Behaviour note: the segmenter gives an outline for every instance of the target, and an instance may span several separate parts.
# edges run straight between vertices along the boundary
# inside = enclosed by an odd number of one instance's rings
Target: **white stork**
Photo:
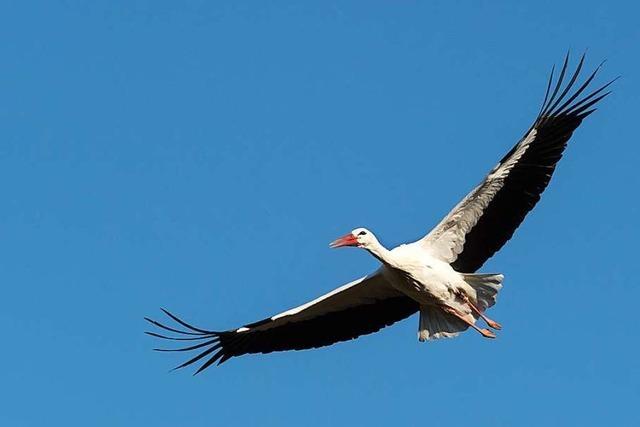
[[[179,325],[173,328],[145,317],[149,323],[174,334],[170,336],[154,332],[145,332],[157,338],[180,341],[194,341],[194,345],[172,349],[155,349],[159,351],[200,351],[196,356],[176,367],[182,368],[204,359],[196,374],[216,362],[220,364],[232,357],[253,353],[315,348],[373,333],[415,313],[420,312],[418,337],[421,341],[455,336],[470,327],[488,338],[496,337],[490,329],[478,327],[475,322],[480,318],[493,330],[501,329],[500,324],[486,317],[484,312],[494,304],[503,278],[502,274],[474,274],[482,265],[509,240],[526,215],[540,199],[572,134],[585,118],[595,110],[594,105],[611,92],[604,92],[613,80],[587,95],[582,95],[595,76],[600,66],[576,89],[574,85],[584,64],[584,54],[567,84],[562,89],[569,58],[568,53],[556,84],[552,70],[540,112],[521,140],[511,149],[489,173],[433,230],[420,240],[387,250],[368,229],[358,228],[331,243],[331,247],[352,246],[363,248],[379,260],[382,266],[375,272],[338,288],[310,302],[257,322],[227,331],[215,331],[194,327],[164,309],[164,313]]]

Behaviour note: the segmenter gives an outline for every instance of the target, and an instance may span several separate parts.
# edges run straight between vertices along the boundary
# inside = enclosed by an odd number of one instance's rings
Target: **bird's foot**
[[[495,329],[496,330],[501,330],[502,328],[501,324],[497,322],[487,318],[486,321],[487,325],[491,328]]]
[[[473,311],[481,318],[486,322],[488,326],[496,330],[501,330],[502,328],[501,324],[491,319],[484,315],[483,311],[479,308],[461,291],[457,292],[457,296],[469,306],[472,311]]]
[[[485,338],[489,338],[493,339],[497,337],[496,336],[493,332],[488,329],[479,329],[479,331]]]

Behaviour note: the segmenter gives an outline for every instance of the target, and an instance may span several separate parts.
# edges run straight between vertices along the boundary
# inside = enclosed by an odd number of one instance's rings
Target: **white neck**
[[[388,250],[381,244],[376,240],[375,242],[368,245],[364,248],[382,263],[391,267],[395,266],[395,261],[390,251]]]

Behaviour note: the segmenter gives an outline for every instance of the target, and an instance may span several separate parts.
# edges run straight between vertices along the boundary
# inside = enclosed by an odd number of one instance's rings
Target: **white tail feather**
[[[501,274],[463,274],[463,278],[476,292],[476,299],[478,307],[480,310],[484,311],[496,303],[497,294],[502,287],[502,282],[505,277]]]
[[[461,332],[469,328],[465,323],[451,315],[446,313],[440,308],[433,306],[422,306],[420,310],[419,330],[418,337],[420,341],[430,340],[444,338],[451,338],[456,336]]]
[[[454,337],[469,327],[466,323],[437,307],[425,305],[421,307],[420,312],[419,328],[418,337],[420,341]],[[501,274],[463,274],[464,281],[475,290],[476,294],[475,300],[478,307],[483,312],[487,309],[495,304],[498,291],[502,288],[502,283],[504,276]],[[477,318],[476,314],[472,312],[473,318]]]

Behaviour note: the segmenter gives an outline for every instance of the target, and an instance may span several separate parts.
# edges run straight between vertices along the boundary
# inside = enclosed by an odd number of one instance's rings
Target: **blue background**
[[[639,425],[640,376],[638,326],[638,123],[640,8],[631,1],[234,2],[128,0],[103,2],[57,1],[35,2],[3,1],[0,6],[0,174],[2,184],[0,218],[1,426],[83,425],[99,426],[326,425],[448,425],[452,426]],[[454,340],[418,344],[416,316],[374,335],[320,350],[242,357],[192,378],[190,371],[166,372],[185,358],[150,351],[158,342],[144,335],[143,315],[159,316],[163,305],[198,325],[214,329],[232,328],[293,307],[376,268],[376,260],[357,250],[328,250],[327,242],[359,225],[371,228],[388,247],[422,236],[481,178],[524,132],[539,109],[551,64],[561,62],[568,47],[577,55],[588,49],[587,70],[608,59],[597,83],[622,75],[612,94],[576,133],[547,193],[510,243],[482,269],[506,274],[505,287],[492,314],[506,327],[493,342],[469,332]]]

